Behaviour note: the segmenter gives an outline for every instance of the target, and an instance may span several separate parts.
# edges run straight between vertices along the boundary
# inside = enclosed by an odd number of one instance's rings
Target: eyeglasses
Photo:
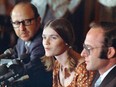
[[[35,16],[34,18],[26,19],[25,20],[12,22],[13,27],[15,28],[19,28],[20,27],[20,23],[21,23],[25,26],[28,26],[33,22],[31,21],[35,19]]]
[[[86,50],[88,55],[90,55],[90,51],[94,49],[101,48],[105,47],[104,46],[100,47],[92,47],[85,44],[83,44],[83,48]]]

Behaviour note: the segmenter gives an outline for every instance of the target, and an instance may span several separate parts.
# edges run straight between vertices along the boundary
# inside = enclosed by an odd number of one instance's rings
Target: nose
[[[83,49],[81,53],[82,58],[83,57],[87,57],[88,55],[85,49]]]
[[[25,29],[25,25],[22,23],[20,23],[19,28],[20,30],[24,31]]]
[[[43,44],[45,45],[49,45],[50,43],[49,38],[45,38],[47,39],[43,39]]]

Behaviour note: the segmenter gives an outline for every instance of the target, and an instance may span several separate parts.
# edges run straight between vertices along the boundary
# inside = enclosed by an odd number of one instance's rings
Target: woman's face
[[[66,50],[67,46],[66,44],[56,31],[49,27],[46,27],[43,31],[42,38],[43,36],[43,44],[45,51],[45,55],[48,56],[58,56],[64,52]]]

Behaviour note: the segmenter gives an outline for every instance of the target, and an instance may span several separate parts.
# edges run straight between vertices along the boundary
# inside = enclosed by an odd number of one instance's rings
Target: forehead
[[[103,44],[104,38],[104,32],[101,28],[97,28],[95,29],[91,28],[88,32],[85,40],[85,44],[87,44],[97,46],[101,46],[102,42]]]
[[[11,18],[15,20],[16,19],[22,20],[23,19],[29,18],[32,17],[30,18],[34,17],[34,14],[32,9],[30,5],[28,4],[24,5],[26,4],[22,4],[15,6],[13,10],[12,9]]]
[[[48,26],[49,27],[44,28],[43,33],[43,34],[52,35],[50,34],[58,35],[58,33],[52,28]]]

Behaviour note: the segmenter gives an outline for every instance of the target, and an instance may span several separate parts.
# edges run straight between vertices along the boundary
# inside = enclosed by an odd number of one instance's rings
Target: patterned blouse
[[[91,87],[91,85],[93,78],[95,74],[96,73],[92,71],[88,71],[86,70],[86,66],[85,62],[82,62],[81,64],[76,67],[74,73],[75,71],[75,74],[72,81],[67,87]],[[56,59],[55,64],[55,66],[53,72],[53,87],[65,87],[63,86],[62,86],[59,79],[59,75],[60,65],[58,61]]]

